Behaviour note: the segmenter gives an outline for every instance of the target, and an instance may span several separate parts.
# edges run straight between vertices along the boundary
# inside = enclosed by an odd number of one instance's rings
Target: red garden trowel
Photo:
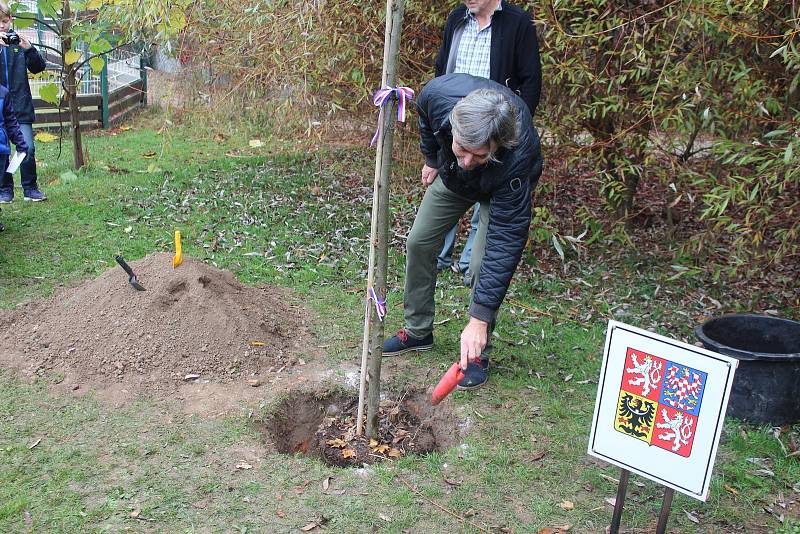
[[[145,289],[137,280],[136,276],[129,265],[125,261],[121,255],[116,255],[115,259],[117,262],[124,270],[129,276],[128,280],[131,286],[135,289],[139,291],[145,291]]]
[[[432,392],[431,405],[437,405],[454,390],[459,383],[464,377],[464,373],[458,362],[453,364],[443,376]]]

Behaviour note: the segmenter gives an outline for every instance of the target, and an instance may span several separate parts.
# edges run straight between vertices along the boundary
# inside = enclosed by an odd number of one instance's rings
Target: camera
[[[5,44],[11,46],[20,44],[20,37],[15,31],[10,29],[6,33],[2,40]]]

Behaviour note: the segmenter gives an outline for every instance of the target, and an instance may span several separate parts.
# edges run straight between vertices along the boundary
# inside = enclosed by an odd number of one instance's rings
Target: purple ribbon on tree
[[[408,87],[401,86],[395,87],[388,86],[375,92],[373,96],[373,104],[377,107],[382,108],[394,94],[398,100],[397,119],[400,122],[405,122],[406,106],[406,101],[413,100],[415,94],[413,90]],[[378,122],[378,126],[374,135],[369,145],[373,147],[379,136],[382,126],[379,116]]]
[[[377,316],[381,322],[387,314],[385,299],[380,299],[372,287],[368,287],[368,300],[373,301],[375,305]]]

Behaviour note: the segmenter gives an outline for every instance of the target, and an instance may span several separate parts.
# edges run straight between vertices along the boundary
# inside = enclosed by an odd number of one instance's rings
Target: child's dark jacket
[[[9,140],[13,142],[18,152],[27,152],[28,150],[24,137],[20,129],[8,90],[4,87],[0,85],[0,108],[2,108],[2,113],[0,116],[0,157],[10,155],[10,149]]]

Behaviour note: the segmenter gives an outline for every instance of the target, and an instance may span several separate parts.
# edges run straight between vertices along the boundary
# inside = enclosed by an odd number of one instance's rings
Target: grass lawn
[[[27,382],[0,368],[0,532],[300,532],[304,527],[312,532],[542,532],[570,525],[569,532],[603,532],[610,521],[619,470],[586,455],[607,320],[611,318],[692,342],[692,328],[707,315],[742,309],[745,298],[676,274],[670,265],[628,249],[612,262],[584,254],[552,269],[539,255],[527,257],[511,288],[497,327],[490,385],[475,393],[454,395],[447,401],[465,426],[458,446],[423,457],[410,457],[360,470],[331,468],[311,458],[278,454],[265,445],[254,421],[269,410],[267,404],[241,405],[241,411],[214,418],[185,415],[179,400],[143,399],[112,409],[95,395],[65,396],[52,391],[53,376]],[[184,253],[234,272],[244,283],[289,286],[317,316],[314,329],[331,367],[359,359],[374,157],[367,148],[308,151],[288,145],[249,146],[250,135],[210,129],[196,119],[174,125],[148,113],[120,129],[88,135],[89,167],[72,173],[69,145],[37,144],[41,186],[51,199],[36,206],[18,199],[0,214],[7,229],[0,237],[0,309],[48,296],[58,287],[74,284],[112,268],[114,253],[133,259],[171,249],[174,229],[183,231]],[[678,494],[674,497],[669,532],[800,533],[800,458],[789,454],[800,438],[800,427],[760,428],[727,420],[707,503]],[[386,362],[387,382],[393,387],[430,387],[455,358],[460,331],[466,319],[468,292],[453,273],[444,273],[437,290],[437,345],[431,353]],[[411,225],[419,191],[404,183],[403,193],[393,194],[387,332],[401,327],[403,238]],[[633,475],[622,525],[629,532],[653,532],[663,488]],[[245,460],[253,469],[236,468]]]

